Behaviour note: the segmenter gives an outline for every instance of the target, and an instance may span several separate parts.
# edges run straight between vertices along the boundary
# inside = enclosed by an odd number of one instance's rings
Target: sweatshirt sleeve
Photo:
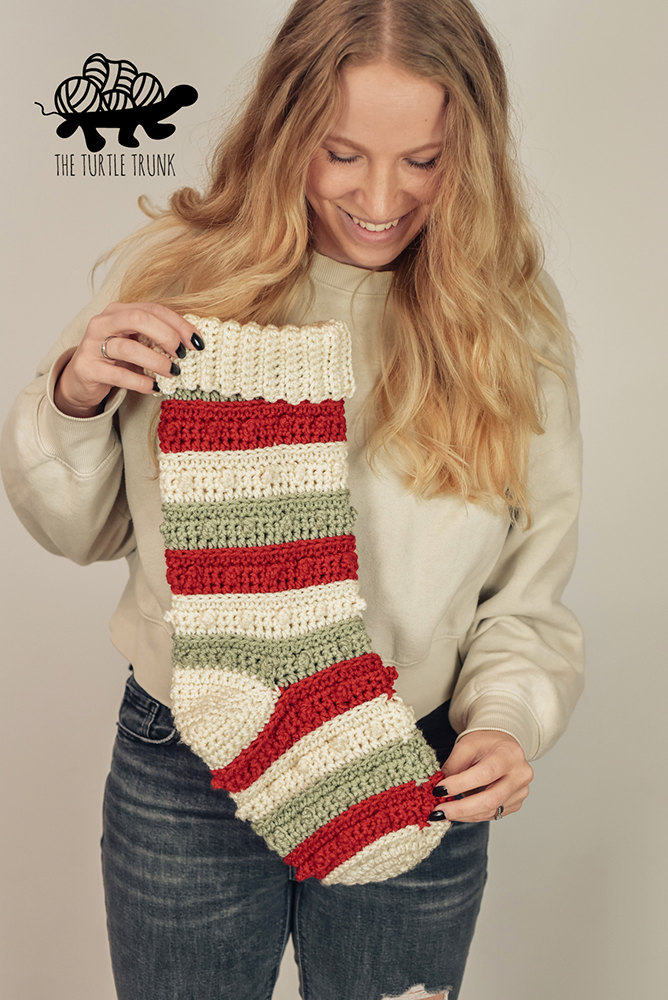
[[[106,400],[103,412],[91,418],[75,418],[60,412],[54,404],[54,389],[58,377],[80,341],[90,319],[116,298],[125,264],[119,259],[92,300],[66,328],[59,341],[39,366],[36,379],[19,395],[4,425],[0,447],[2,475],[8,497],[19,519],[36,540],[48,550],[82,564],[126,556],[134,547],[133,527],[125,497],[122,448],[117,429],[115,415],[126,394],[124,390],[112,391]]]
[[[541,377],[547,415],[544,434],[533,438],[530,455],[528,484],[534,522],[528,531],[520,524],[510,526],[502,551],[482,590],[473,622],[460,645],[462,667],[451,701],[450,719],[459,736],[480,729],[502,730],[517,739],[530,761],[548,751],[564,730],[583,687],[583,638],[577,619],[560,600],[573,568],[577,544],[577,520],[580,496],[582,455],[576,392],[552,372],[543,368]]]

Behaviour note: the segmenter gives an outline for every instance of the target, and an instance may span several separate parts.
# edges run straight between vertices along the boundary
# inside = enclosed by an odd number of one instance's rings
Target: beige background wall
[[[491,875],[462,995],[465,1000],[605,1000],[611,996],[657,997],[666,991],[666,782],[665,513],[666,161],[665,3],[661,0],[484,0],[511,71],[524,128],[522,154],[537,194],[537,211],[549,240],[549,266],[564,295],[581,348],[580,377],[587,456],[581,558],[569,595],[588,636],[588,688],[565,738],[537,768],[531,795],[522,813],[492,828]],[[2,416],[64,324],[87,299],[87,272],[98,255],[141,222],[134,200],[143,191],[160,200],[176,185],[194,182],[224,109],[244,85],[244,66],[261,51],[287,5],[280,0],[175,0],[155,5],[116,0],[91,5],[80,0],[20,4],[14,0],[4,9],[3,118]],[[105,626],[125,577],[120,563],[80,569],[42,551],[24,532],[3,498],[2,763],[4,960],[0,994],[8,1000],[113,1000],[99,872],[100,803],[126,667],[109,643]],[[199,102],[175,116],[176,136],[159,144],[143,139],[140,151],[175,152],[177,178],[56,177],[54,153],[84,151],[81,133],[66,142],[54,136],[58,118],[42,118],[34,100],[51,107],[56,84],[78,71],[86,55],[100,50],[113,58],[129,58],[170,86],[187,82],[200,90]],[[275,998],[296,999],[294,964],[286,960]],[[106,151],[121,152],[111,132]]]

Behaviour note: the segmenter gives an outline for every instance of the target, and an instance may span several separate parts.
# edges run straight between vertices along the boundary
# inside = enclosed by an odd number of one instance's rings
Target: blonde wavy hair
[[[165,213],[142,206],[163,236],[154,252],[128,272],[121,289],[122,301],[160,301],[177,311],[281,325],[307,283],[312,250],[310,208],[304,195],[308,166],[339,118],[341,69],[348,64],[388,61],[441,85],[446,93],[443,150],[438,163],[439,191],[424,229],[398,259],[390,290],[392,321],[382,333],[380,374],[369,402],[368,456],[373,465],[380,453],[402,474],[409,489],[424,497],[455,494],[473,503],[505,504],[528,515],[527,464],[531,435],[542,433],[538,367],[541,363],[566,378],[570,362],[570,338],[541,279],[543,247],[526,209],[509,123],[508,87],[502,62],[491,35],[469,0],[296,0],[261,64],[255,86],[216,149],[205,193],[187,187],[175,192]]]

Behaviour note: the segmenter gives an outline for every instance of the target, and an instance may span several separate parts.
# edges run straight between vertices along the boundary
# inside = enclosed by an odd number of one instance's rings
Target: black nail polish
[[[198,351],[204,350],[204,342],[197,332],[194,332],[191,338],[191,342],[194,348]]]
[[[186,354],[186,349],[184,345],[180,343],[176,351],[176,355],[179,359],[183,359]]]
[[[154,380],[153,383],[153,391],[156,392],[160,392],[160,388],[157,382],[157,381]]]
[[[172,362],[170,370],[171,375],[175,376],[180,375],[181,371],[180,367],[176,364]]]
[[[446,786],[438,786],[433,789],[432,794],[438,797],[443,797],[448,796],[448,792]]]
[[[430,821],[441,821],[446,819],[445,814],[440,810],[436,810],[429,814],[428,819]]]

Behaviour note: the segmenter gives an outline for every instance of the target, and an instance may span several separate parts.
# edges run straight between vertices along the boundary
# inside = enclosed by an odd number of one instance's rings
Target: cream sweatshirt
[[[365,459],[363,405],[378,373],[377,338],[392,272],[370,272],[315,255],[308,286],[288,318],[290,324],[340,319],[351,329],[356,392],[347,402],[350,499],[359,516],[355,525],[361,593],[366,602],[365,623],[376,652],[399,672],[396,690],[420,718],[451,698],[450,721],[459,734],[478,729],[499,729],[516,737],[530,760],[543,754],[563,732],[582,687],[582,636],[576,619],[560,600],[574,564],[581,464],[576,396],[547,368],[539,371],[546,413],[545,433],[532,439],[529,480],[534,522],[529,532],[512,525],[507,510],[495,512],[453,497],[419,500],[404,489],[397,474],[383,462],[373,472]],[[129,580],[110,623],[113,644],[133,664],[137,682],[162,703],[170,705],[171,631],[163,616],[172,602],[166,579],[158,480],[148,443],[148,427],[160,400],[119,390],[108,396],[103,413],[88,419],[70,417],[57,410],[53,397],[55,382],[82,337],[89,319],[116,297],[127,258],[120,258],[91,302],[70,324],[39,367],[37,379],[21,393],[3,427],[2,470],[8,496],[24,526],[45,548],[81,564],[124,557],[128,561]]]

